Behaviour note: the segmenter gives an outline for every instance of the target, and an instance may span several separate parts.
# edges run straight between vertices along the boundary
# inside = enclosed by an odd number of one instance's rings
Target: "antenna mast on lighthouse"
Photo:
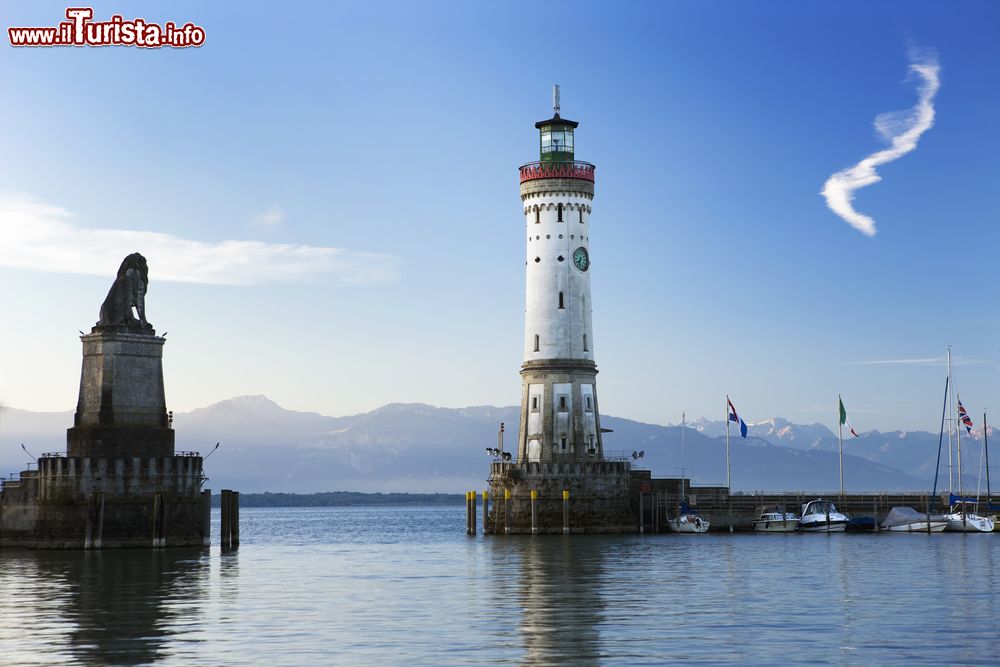
[[[560,111],[560,88],[558,84],[553,84],[553,108],[555,117],[559,117]]]

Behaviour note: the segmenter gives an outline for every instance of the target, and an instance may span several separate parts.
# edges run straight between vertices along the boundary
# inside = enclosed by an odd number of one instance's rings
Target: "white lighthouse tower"
[[[560,117],[559,88],[555,85],[553,93],[554,117],[535,123],[540,135],[540,160],[520,166],[520,190],[526,226],[526,284],[524,361],[521,370],[523,380],[518,458],[526,462],[578,459],[603,460],[603,452],[596,386],[590,281],[591,275],[589,232],[595,166],[574,159],[576,122]]]

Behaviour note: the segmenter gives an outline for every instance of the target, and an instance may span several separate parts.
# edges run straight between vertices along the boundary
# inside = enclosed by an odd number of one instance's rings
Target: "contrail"
[[[827,206],[857,230],[868,236],[873,236],[877,233],[874,219],[855,210],[852,205],[855,190],[882,180],[875,170],[877,166],[891,162],[914,150],[921,135],[933,126],[935,115],[933,100],[940,86],[939,77],[939,65],[935,57],[929,54],[918,55],[911,52],[910,72],[920,77],[921,83],[918,89],[919,100],[912,109],[881,114],[876,117],[874,124],[877,132],[882,139],[890,143],[890,147],[867,156],[857,164],[834,174],[827,180],[821,193],[826,199]]]

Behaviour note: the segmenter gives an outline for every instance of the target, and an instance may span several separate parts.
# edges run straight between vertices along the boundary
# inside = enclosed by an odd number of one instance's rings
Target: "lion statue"
[[[124,259],[118,271],[116,279],[101,307],[98,326],[115,325],[125,325],[132,327],[151,328],[146,319],[144,300],[148,283],[148,268],[146,259],[140,253],[132,253]],[[138,314],[138,321],[133,314],[133,306]]]

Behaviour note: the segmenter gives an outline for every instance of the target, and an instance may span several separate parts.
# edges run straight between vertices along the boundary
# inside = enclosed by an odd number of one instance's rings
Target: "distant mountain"
[[[507,423],[505,449],[516,450],[519,407],[480,406],[457,409],[439,408],[422,404],[390,404],[367,413],[337,417],[287,410],[263,396],[242,396],[174,416],[178,449],[209,453],[218,441],[222,446],[205,462],[209,489],[234,488],[245,492],[274,491],[305,493],[329,491],[456,492],[484,487],[489,458],[484,450],[495,445],[500,421]],[[821,425],[799,426],[777,418],[751,426],[750,438],[731,438],[733,490],[832,491],[839,485],[836,439]],[[646,453],[639,463],[658,476],[678,476],[681,471],[681,432],[684,438],[683,469],[698,484],[723,484],[725,477],[724,422],[693,421],[690,428],[653,425],[604,415],[601,425],[614,431],[604,436],[607,454],[629,456],[633,451]],[[845,478],[849,490],[912,490],[930,487],[938,437],[926,433],[872,434],[845,442]],[[72,412],[38,413],[0,407],[0,473],[22,470],[26,461],[20,442],[36,455],[44,451],[65,451],[65,429],[72,424]]]
[[[832,431],[822,424],[798,425],[779,417],[774,417],[758,422],[748,422],[748,436],[756,436],[772,442],[786,444],[794,443],[799,446],[809,447],[825,437],[836,437]],[[708,437],[724,436],[726,429],[726,422],[722,420],[716,421],[710,421],[702,418],[692,421],[689,425]],[[739,436],[739,425],[733,424],[730,429],[731,435]]]

